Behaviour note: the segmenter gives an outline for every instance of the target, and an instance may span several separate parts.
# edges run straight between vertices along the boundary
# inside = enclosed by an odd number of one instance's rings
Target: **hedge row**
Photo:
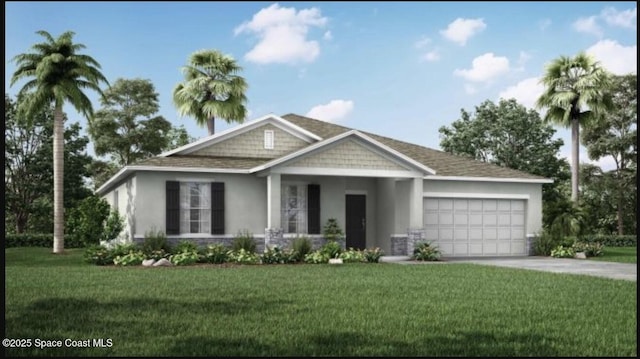
[[[53,234],[5,234],[5,248],[18,247],[53,247]],[[85,247],[85,244],[78,240],[71,239],[71,236],[65,236],[64,247],[67,248],[81,248]]]
[[[593,243],[598,242],[606,246],[613,247],[637,247],[637,235],[586,235],[579,238],[580,242]]]

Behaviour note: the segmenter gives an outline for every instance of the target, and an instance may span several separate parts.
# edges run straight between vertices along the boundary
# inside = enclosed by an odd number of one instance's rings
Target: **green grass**
[[[637,263],[637,247],[609,247],[605,246],[603,252],[603,256],[595,257],[589,257],[588,259],[600,261],[614,262],[629,263]]]
[[[310,265],[206,266],[162,268],[123,267],[100,267],[81,264],[81,250],[55,256],[46,248],[6,248],[5,317],[6,337],[57,340],[112,339],[111,348],[6,349],[5,355],[14,356],[488,356],[496,357],[529,356],[635,356],[637,348],[637,282],[456,263],[437,263],[418,265],[379,264]]]

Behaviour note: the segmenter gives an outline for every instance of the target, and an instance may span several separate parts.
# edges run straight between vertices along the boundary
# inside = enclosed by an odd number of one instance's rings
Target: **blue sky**
[[[252,119],[271,113],[282,115],[289,113],[306,115],[433,148],[439,148],[439,128],[459,119],[461,109],[471,111],[486,99],[497,102],[500,97],[514,97],[525,106],[532,106],[541,91],[538,81],[547,63],[561,55],[572,56],[582,50],[592,54],[610,71],[618,74],[637,73],[637,2],[205,2],[5,2],[5,92],[14,95],[22,83],[9,87],[9,80],[16,66],[10,59],[43,39],[35,31],[46,30],[55,37],[68,29],[76,33],[74,40],[87,46],[84,52],[94,57],[102,66],[103,73],[112,82],[119,78],[142,78],[151,80],[160,96],[160,114],[176,125],[184,124],[190,134],[196,138],[207,136],[206,128],[198,127],[192,119],[179,117],[171,99],[172,89],[184,78],[180,70],[191,53],[200,49],[217,49],[234,57],[243,68],[242,74],[249,84],[247,108]],[[559,128],[556,136],[565,140],[561,155],[569,156],[570,136],[568,130]],[[70,119],[86,128],[86,121],[70,107],[65,107]],[[598,162],[605,168],[612,168],[612,160],[605,159]],[[218,120],[216,132],[231,126]],[[96,110],[100,106],[97,95],[90,93]],[[584,150],[580,161],[589,161]]]

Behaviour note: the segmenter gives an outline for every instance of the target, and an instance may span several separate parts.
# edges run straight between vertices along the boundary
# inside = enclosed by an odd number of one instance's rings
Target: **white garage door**
[[[525,200],[497,199],[431,198],[424,198],[424,219],[426,239],[437,244],[443,256],[488,256],[511,255],[526,255],[525,216]]]

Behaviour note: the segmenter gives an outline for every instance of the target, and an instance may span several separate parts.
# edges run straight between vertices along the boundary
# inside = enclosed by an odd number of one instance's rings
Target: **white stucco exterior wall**
[[[118,242],[130,241],[133,237],[135,228],[135,209],[136,205],[135,201],[136,195],[136,189],[137,177],[134,175],[121,182],[104,195],[101,197],[107,201],[113,210],[117,210],[124,220],[124,227],[118,239]],[[116,201],[116,191],[117,193],[117,204]]]

